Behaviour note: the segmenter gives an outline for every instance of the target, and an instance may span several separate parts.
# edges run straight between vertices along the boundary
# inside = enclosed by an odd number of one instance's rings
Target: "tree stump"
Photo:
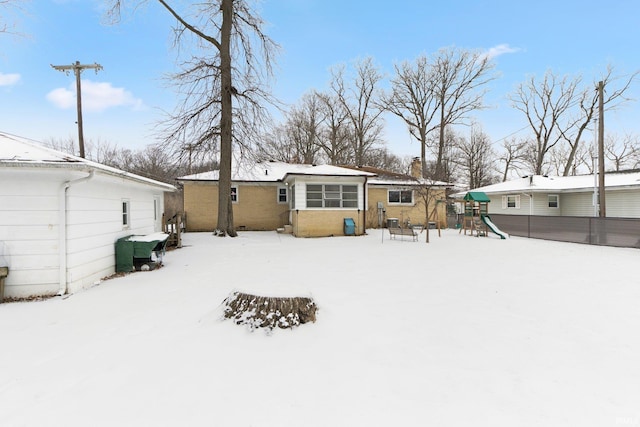
[[[272,297],[260,296],[239,292],[234,292],[223,301],[225,319],[232,319],[236,324],[246,325],[252,330],[259,328],[265,328],[272,330],[277,327],[282,329],[291,328],[310,322],[315,322],[317,306],[311,297]]]

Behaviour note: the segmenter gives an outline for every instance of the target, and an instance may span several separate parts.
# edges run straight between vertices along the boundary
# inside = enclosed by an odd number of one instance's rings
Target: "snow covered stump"
[[[304,297],[272,297],[260,296],[239,292],[234,292],[223,301],[225,319],[233,319],[236,324],[246,325],[252,330],[259,328],[267,328],[271,330],[277,327],[282,329],[291,328],[306,323],[316,321],[316,313],[317,307],[312,298]]]

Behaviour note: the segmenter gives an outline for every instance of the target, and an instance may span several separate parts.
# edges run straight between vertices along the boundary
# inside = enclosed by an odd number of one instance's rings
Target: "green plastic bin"
[[[131,236],[127,236],[117,240],[116,243],[115,253],[116,257],[116,272],[130,272],[134,270],[133,257],[134,259],[134,247],[133,242],[129,240]]]

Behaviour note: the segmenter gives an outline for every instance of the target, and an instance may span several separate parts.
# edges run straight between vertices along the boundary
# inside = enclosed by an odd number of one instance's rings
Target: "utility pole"
[[[81,64],[77,60],[74,64],[68,65],[58,65],[60,66],[50,65],[56,70],[64,72],[68,75],[71,70],[74,72],[76,80],[77,114],[78,136],[79,141],[80,157],[85,158],[82,115],[81,88],[81,81],[80,76],[82,71],[86,69],[95,69],[96,73],[103,68],[101,65],[96,63],[92,64]]]
[[[599,217],[604,218],[606,217],[605,195],[605,178],[604,155],[604,84],[602,80],[598,84],[599,112],[598,129],[598,147],[599,169],[598,167],[599,175],[599,202],[600,206],[599,213]]]

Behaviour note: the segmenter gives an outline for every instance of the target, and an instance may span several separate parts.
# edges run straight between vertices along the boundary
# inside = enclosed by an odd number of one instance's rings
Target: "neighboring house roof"
[[[0,132],[0,166],[4,167],[31,168],[35,167],[58,168],[63,168],[77,170],[93,170],[107,174],[125,178],[161,188],[165,191],[175,191],[175,186],[141,176],[85,159],[48,148],[33,141],[13,135]]]
[[[369,172],[328,165],[292,164],[282,162],[270,161],[250,164],[240,164],[233,169],[232,174],[232,181],[237,182],[281,182],[288,176],[292,175],[327,176],[364,176],[371,177],[375,175]],[[180,181],[218,181],[219,177],[219,170],[189,175],[177,178]]]
[[[413,186],[419,185],[424,186],[426,185],[436,187],[450,187],[452,184],[440,181],[433,181],[420,178],[416,178],[410,175],[403,174],[386,170],[368,166],[343,166],[350,169],[359,170],[375,174],[377,176],[370,178],[367,182],[371,185],[390,185]]]
[[[488,194],[503,194],[527,192],[540,192],[544,193],[555,192],[574,192],[593,191],[594,186],[597,186],[594,175],[583,175],[562,177],[534,175],[474,189],[472,191],[479,191]],[[605,187],[610,190],[632,188],[640,188],[640,172],[634,171],[630,172],[605,173]],[[452,195],[455,197],[462,197],[466,192],[462,192]]]

